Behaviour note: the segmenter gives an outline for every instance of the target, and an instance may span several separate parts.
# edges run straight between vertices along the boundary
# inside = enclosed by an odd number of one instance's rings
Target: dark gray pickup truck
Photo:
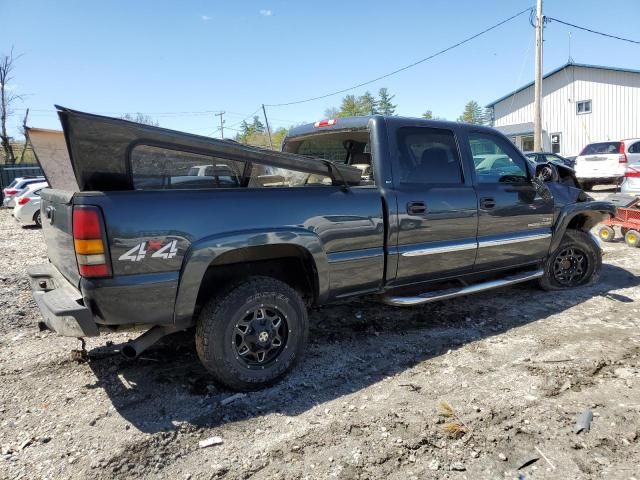
[[[572,171],[556,165],[532,165],[505,137],[493,129],[466,124],[382,116],[341,118],[293,128],[279,152],[58,108],[68,150],[65,160],[38,158],[52,188],[42,194],[42,224],[50,262],[27,270],[46,326],[62,335],[78,337],[99,335],[99,327],[145,326],[147,332],[121,349],[132,358],[165,334],[195,326],[196,348],[202,362],[218,381],[238,391],[260,388],[281,378],[303,354],[308,331],[307,308],[336,300],[362,294],[394,306],[410,306],[536,279],[546,290],[582,286],[596,280],[601,266],[601,250],[588,231],[604,217],[616,213],[612,204],[593,200],[578,188]]]

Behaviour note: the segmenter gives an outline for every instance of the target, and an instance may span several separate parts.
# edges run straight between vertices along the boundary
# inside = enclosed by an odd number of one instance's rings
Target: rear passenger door
[[[432,278],[472,271],[477,248],[476,238],[477,228],[477,198],[472,184],[470,172],[463,165],[456,135],[453,129],[421,126],[405,126],[397,129],[389,128],[389,141],[393,170],[393,179],[397,202],[395,207],[396,223],[396,248],[390,250],[389,262],[397,257],[397,272],[395,284],[411,284]]]
[[[474,181],[478,199],[479,214],[478,223],[478,253],[474,270],[484,270],[522,265],[538,261],[547,255],[550,244],[553,219],[553,199],[542,199],[532,181],[530,171],[522,154],[518,152],[506,138],[486,131],[472,131],[468,132],[466,145],[473,160],[474,170]]]

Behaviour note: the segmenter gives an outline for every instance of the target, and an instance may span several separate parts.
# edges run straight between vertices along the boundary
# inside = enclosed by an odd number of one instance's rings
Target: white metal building
[[[577,155],[587,143],[640,137],[640,71],[572,63],[568,63],[542,77],[542,121],[544,150],[567,156]],[[533,151],[534,86],[532,82],[486,106],[493,111],[493,126],[506,134],[523,151]]]

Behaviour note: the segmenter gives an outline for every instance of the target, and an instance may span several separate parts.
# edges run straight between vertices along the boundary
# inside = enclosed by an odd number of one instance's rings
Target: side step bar
[[[492,289],[529,281],[542,277],[544,273],[543,269],[542,270],[527,271],[512,275],[499,279],[456,288],[445,289],[426,293],[415,296],[383,296],[382,300],[385,304],[395,306],[413,306],[480,292]]]

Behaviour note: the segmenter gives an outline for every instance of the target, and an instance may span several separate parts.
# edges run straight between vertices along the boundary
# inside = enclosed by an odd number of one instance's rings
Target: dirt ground
[[[601,281],[595,286],[552,294],[524,285],[410,309],[392,308],[360,299],[312,311],[309,352],[290,377],[270,389],[238,397],[214,384],[198,361],[192,339],[187,333],[170,337],[131,363],[120,356],[115,347],[134,334],[108,334],[88,341],[89,362],[76,363],[69,354],[80,342],[38,330],[39,313],[31,297],[24,267],[47,260],[40,230],[17,226],[7,209],[0,213],[0,478],[77,479],[85,478],[254,479],[494,479],[498,478],[627,479],[640,478],[640,253],[618,241],[606,245]],[[590,432],[573,433],[577,417],[588,408],[594,413]],[[221,436],[222,444],[200,449],[198,441]],[[453,409],[453,417],[443,416],[442,401]]]

